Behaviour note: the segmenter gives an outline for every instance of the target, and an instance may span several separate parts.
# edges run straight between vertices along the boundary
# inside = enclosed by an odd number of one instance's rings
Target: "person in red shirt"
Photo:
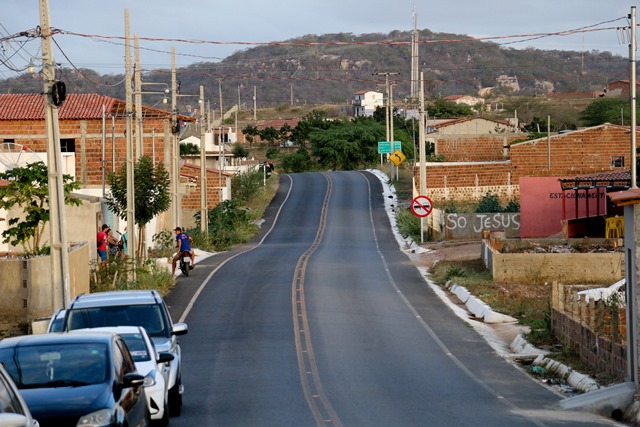
[[[107,224],[103,224],[101,228],[97,234],[97,253],[101,260],[102,261],[106,261],[107,257],[107,231],[109,228]]]

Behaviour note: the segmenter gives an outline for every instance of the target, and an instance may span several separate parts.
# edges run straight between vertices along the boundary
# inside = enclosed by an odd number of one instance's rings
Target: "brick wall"
[[[190,190],[182,199],[182,205],[183,209],[200,210],[201,206],[201,192],[200,166],[191,164],[185,164],[180,168],[181,182],[189,182],[193,185]],[[211,209],[218,205],[221,201],[222,192],[221,188],[230,189],[231,176],[226,173],[220,174],[219,170],[210,169],[206,169],[207,181],[207,208]]]
[[[607,304],[602,300],[596,301],[592,299],[588,301],[583,297],[579,299],[577,293],[590,287],[583,285],[565,285],[553,281],[552,290],[552,327],[554,335],[567,346],[576,349],[582,361],[590,367],[616,381],[622,380],[626,374],[627,347],[626,342],[626,311],[624,307],[618,307],[614,304]]]
[[[472,189],[479,187],[497,187],[517,185],[522,176],[573,176],[601,172],[621,171],[628,170],[630,166],[630,137],[628,128],[609,124],[551,137],[549,144],[546,138],[513,144],[509,149],[509,159],[501,162],[435,162],[426,164],[427,193],[454,199],[455,193],[449,190],[453,188],[464,187]],[[459,151],[463,149],[471,150],[473,139],[466,140],[457,147]],[[624,157],[624,166],[614,167],[611,160],[615,157]],[[486,148],[489,140],[486,135],[477,136],[480,146]],[[414,171],[416,188],[420,188],[418,166]],[[464,192],[459,196],[472,197],[479,192],[474,190]],[[497,193],[502,195],[515,192],[501,189]],[[451,139],[451,146],[460,143]]]
[[[102,154],[103,150],[102,135],[102,120],[60,120],[59,124],[60,134],[60,139],[73,139],[75,143],[75,161],[76,179],[84,185],[102,185]],[[35,152],[47,152],[45,121],[41,120],[17,120],[15,121],[0,121],[0,140],[12,140],[16,143],[27,147]],[[142,154],[152,156],[155,149],[155,158],[157,162],[163,162],[168,170],[170,169],[170,159],[164,159],[167,153],[172,157],[171,143],[165,151],[165,136],[171,141],[167,121],[159,118],[145,118]],[[124,119],[116,119],[114,128],[115,142],[112,138],[112,121],[107,119],[106,134],[104,147],[105,155],[105,168],[107,173],[117,170],[125,164],[126,158],[126,145],[125,130],[126,124]],[[134,148],[136,143],[134,134]],[[115,156],[115,164],[112,160]]]
[[[503,160],[508,157],[508,151],[509,143],[524,136],[521,134],[492,134],[490,135],[447,135],[434,137],[435,150],[435,154],[444,156],[446,162],[478,162]]]

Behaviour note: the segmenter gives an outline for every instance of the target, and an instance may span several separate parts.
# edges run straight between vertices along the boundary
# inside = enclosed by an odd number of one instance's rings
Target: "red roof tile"
[[[104,105],[108,116],[125,117],[125,101],[99,94],[68,94],[66,100],[58,110],[58,116],[60,120],[87,119],[101,119]],[[0,94],[0,120],[44,120],[44,97],[40,94]],[[170,117],[171,113],[164,110],[143,106],[144,117]],[[194,121],[192,117],[177,115],[181,121]]]
[[[105,106],[107,112],[111,112],[112,109],[117,100],[107,96],[95,94],[69,94],[66,100],[58,110],[58,116],[60,120],[73,119],[94,119],[101,118],[103,106]],[[40,94],[0,94],[0,120],[44,120],[44,97]]]

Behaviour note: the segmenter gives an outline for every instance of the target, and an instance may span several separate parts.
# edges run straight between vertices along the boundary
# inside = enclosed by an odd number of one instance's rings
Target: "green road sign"
[[[395,151],[397,150],[401,150],[401,141],[393,141],[393,149],[391,141],[381,141],[379,142],[378,143],[378,154],[390,154]]]
[[[378,153],[381,154],[390,154],[392,151],[391,146],[391,142],[387,141],[381,141],[379,142],[378,143]]]

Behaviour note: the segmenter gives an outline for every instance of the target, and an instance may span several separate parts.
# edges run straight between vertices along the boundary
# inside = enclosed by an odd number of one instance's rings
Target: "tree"
[[[595,126],[607,123],[613,123],[620,124],[621,120],[621,110],[624,115],[624,121],[629,124],[630,120],[630,112],[627,100],[614,98],[600,98],[593,101],[580,113],[580,118],[585,126]]]
[[[427,106],[427,111],[430,117],[450,117],[448,118],[471,116],[474,114],[470,106],[465,104],[457,104],[454,102],[448,101],[442,98],[437,98]]]
[[[48,178],[48,167],[42,162],[35,162],[20,168],[15,168],[0,174],[0,179],[8,181],[8,185],[0,187],[0,208],[8,210],[17,205],[23,209],[25,215],[23,219],[19,218],[13,218],[8,221],[9,228],[2,233],[4,243],[9,243],[15,246],[21,245],[26,254],[35,255],[46,253],[47,249],[41,246],[42,235],[45,225],[50,221]],[[65,205],[78,205],[82,202],[77,198],[71,196],[72,191],[80,188],[80,184],[70,175],[63,175],[63,186]]]
[[[181,143],[179,147],[180,149],[180,155],[196,155],[200,154],[200,147],[197,145],[193,143]]]
[[[250,125],[246,125],[242,130],[242,132],[245,136],[246,140],[250,143],[250,147],[252,146],[251,145],[254,141],[256,136],[260,135],[260,133],[256,126]]]
[[[280,132],[274,128],[270,126],[269,126],[265,128],[260,132],[260,136],[261,140],[267,142],[267,144],[271,146],[275,144],[276,140],[280,137]]]
[[[377,142],[383,140],[385,131],[383,125],[370,118],[363,118],[356,121],[349,121],[335,122],[331,128],[314,132],[309,136],[313,149],[312,154],[317,158],[320,165],[333,170],[353,170],[366,166],[377,159]]]
[[[170,184],[169,174],[162,163],[154,164],[149,156],[142,156],[134,166],[135,188],[134,204],[135,214],[135,222],[140,228],[139,237],[143,234],[141,229],[157,215],[169,209],[170,205],[170,196],[168,191]],[[108,179],[110,189],[106,196],[107,205],[120,219],[127,219],[127,172],[126,167],[124,163],[118,172],[109,174]]]
[[[300,147],[295,153],[284,155],[282,158],[280,166],[285,173],[298,173],[307,171],[311,170],[312,162],[308,152],[304,147]]]
[[[236,142],[233,146],[232,153],[235,158],[244,158],[248,157],[249,153],[249,151],[248,150],[244,148],[242,144],[238,142]]]

